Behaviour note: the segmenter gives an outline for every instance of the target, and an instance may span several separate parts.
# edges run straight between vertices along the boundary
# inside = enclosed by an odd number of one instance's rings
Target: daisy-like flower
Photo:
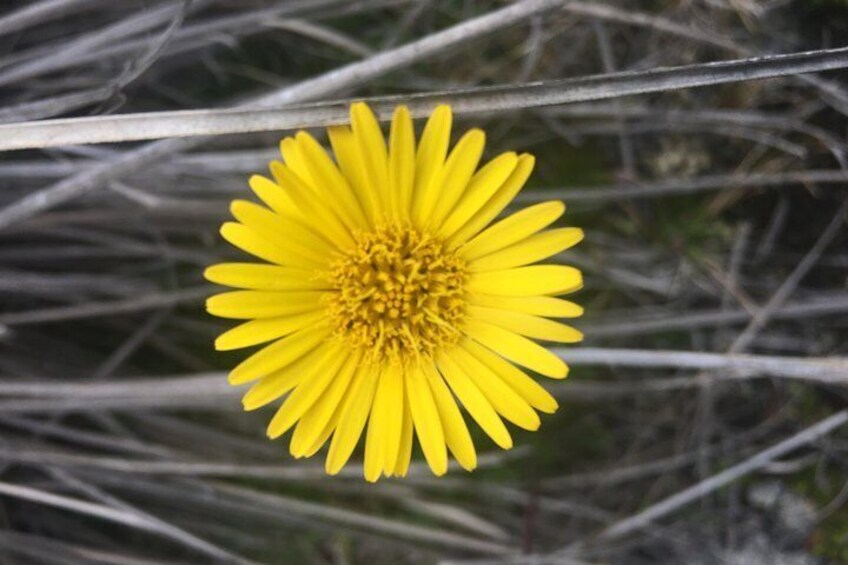
[[[551,319],[580,316],[582,307],[557,297],[582,287],[581,273],[573,267],[553,264],[532,265],[571,247],[584,237],[580,228],[547,229],[566,209],[560,201],[536,204],[492,223],[519,192],[533,169],[534,159],[530,154],[502,153],[478,169],[486,137],[480,129],[469,130],[449,152],[452,117],[450,106],[439,106],[431,115],[417,144],[410,112],[402,105],[395,110],[387,143],[376,118],[364,102],[351,106],[351,125],[328,128],[335,162],[312,136],[303,131],[281,141],[282,160],[269,164],[273,179],[255,175],[248,182],[262,204],[236,199],[230,208],[237,221],[224,223],[220,232],[229,243],[264,262],[222,263],[206,269],[207,280],[238,289],[209,297],[206,309],[215,316],[246,321],[219,336],[215,348],[229,350],[267,344],[231,370],[231,385],[253,384],[242,399],[245,410],[254,410],[283,399],[266,432],[274,439],[293,429],[289,448],[294,457],[310,457],[330,441],[325,471],[336,475],[346,463],[365,432],[364,475],[368,481],[407,474],[415,436],[433,473],[443,475],[448,467],[448,450],[467,471],[476,467],[477,455],[461,407],[498,446],[508,450],[514,443],[503,420],[530,431],[541,425],[537,412],[554,413],[557,401],[520,367],[553,379],[563,379],[569,370],[561,359],[532,339],[565,343],[581,341],[581,332]]]

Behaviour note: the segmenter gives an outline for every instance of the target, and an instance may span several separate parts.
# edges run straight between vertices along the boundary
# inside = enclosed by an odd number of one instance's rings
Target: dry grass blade
[[[218,394],[230,397],[237,395],[238,391],[227,385],[225,373],[214,373],[210,374],[197,374],[187,377],[136,379],[131,381],[76,383],[16,383],[6,382],[0,383],[0,395],[29,397],[34,398],[94,399],[111,398],[172,397],[196,395],[200,390],[204,394]]]
[[[433,529],[428,527],[404,523],[316,503],[252,490],[227,484],[216,483],[217,487],[223,492],[245,501],[256,504],[258,508],[268,512],[289,512],[315,520],[378,532],[385,537],[396,536],[462,551],[494,555],[508,554],[512,551],[510,546],[450,531]]]
[[[32,3],[0,18],[0,34],[12,32],[19,32],[37,24],[57,19],[67,14],[86,8],[90,4],[95,4],[98,0],[42,0]]]
[[[750,345],[756,335],[776,310],[782,306],[795,290],[802,279],[809,273],[824,251],[834,240],[846,222],[846,211],[848,211],[848,200],[845,200],[837,210],[834,216],[820,236],[813,247],[804,257],[763,307],[755,315],[742,332],[733,342],[730,351],[735,352],[742,351]]]
[[[158,292],[148,295],[137,296],[123,300],[104,301],[99,303],[93,302],[77,305],[57,307],[34,311],[0,314],[0,325],[12,326],[81,319],[99,316],[121,314],[146,310],[183,303],[200,302],[210,294],[211,287],[201,287],[183,289],[170,292]]]
[[[123,510],[117,510],[110,507],[47,492],[29,487],[2,482],[0,482],[0,495],[12,497],[39,503],[114,522],[142,530],[154,532],[160,528],[148,519],[137,514]]]
[[[184,544],[214,559],[235,562],[246,563],[247,561],[228,552],[186,531],[138,509],[65,471],[55,467],[47,467],[47,472],[65,485],[84,494],[93,499],[107,506],[133,514],[146,521],[158,534]]]
[[[239,395],[239,391],[228,386],[224,373],[209,374],[163,378],[141,378],[127,382],[57,383],[40,382],[32,383],[0,383],[0,397],[3,409],[11,413],[52,411],[62,409],[75,410],[111,407],[117,409],[160,406],[165,409],[183,406],[213,406],[218,402],[222,408],[232,408],[231,401]],[[848,382],[848,359],[840,358],[813,359],[743,354],[704,353],[691,351],[669,351],[593,348],[567,348],[557,352],[572,366],[591,366],[604,365],[622,367],[725,371],[735,378],[749,378],[763,376],[794,379],[845,386]]]
[[[439,103],[450,103],[456,114],[476,114],[613,98],[624,96],[838,69],[848,67],[848,48],[735,60],[637,72],[614,73],[574,79],[403,96],[364,98],[374,109],[380,119],[388,121],[397,103],[407,104],[414,117],[427,116]],[[350,100],[277,110],[264,109],[200,110],[100,117],[61,119],[0,125],[0,150],[50,147],[65,145],[145,140],[308,128],[346,123]]]
[[[811,444],[842,426],[848,421],[848,411],[842,411],[824,419],[812,426],[736,465],[655,504],[633,516],[620,521],[601,532],[595,540],[607,542],[623,537],[649,525],[653,522],[684,506],[702,498],[706,495],[761,468],[767,464],[799,448]]]
[[[628,316],[627,321],[598,321],[582,325],[586,333],[593,338],[642,335],[660,332],[676,331],[748,322],[755,314],[743,308],[734,309],[694,310],[678,315],[671,311],[667,311],[639,317]],[[781,320],[799,320],[848,313],[848,298],[841,294],[824,295],[811,300],[790,303],[774,311],[771,318]],[[610,319],[619,318],[611,312]]]
[[[558,350],[559,355],[571,365],[605,365],[627,367],[689,369],[725,371],[738,377],[764,376],[792,378],[832,384],[848,385],[848,358],[825,358],[821,359],[737,354],[707,353],[688,351],[639,350],[596,348],[573,348]]]
[[[522,202],[534,202],[555,196],[570,202],[601,202],[624,198],[640,199],[668,195],[682,195],[722,189],[728,186],[743,187],[779,187],[796,184],[829,184],[838,185],[848,181],[848,172],[840,170],[807,170],[803,171],[789,171],[770,174],[766,173],[748,174],[712,175],[690,178],[673,178],[656,181],[623,182],[612,185],[604,185],[587,188],[552,189],[541,192],[530,191],[519,197]]]

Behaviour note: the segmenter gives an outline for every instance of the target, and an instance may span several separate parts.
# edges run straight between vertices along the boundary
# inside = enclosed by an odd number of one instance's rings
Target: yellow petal
[[[280,153],[286,166],[290,169],[306,183],[314,188],[317,185],[308,168],[299,147],[293,137],[287,137],[280,140]]]
[[[507,269],[526,265],[549,258],[573,246],[583,239],[583,231],[578,228],[560,228],[546,231],[536,234],[521,241],[469,262],[469,271],[476,272]]]
[[[413,423],[408,400],[404,397],[404,407],[400,446],[398,453],[397,460],[391,473],[392,476],[403,477],[407,475],[411,461],[413,438]]]
[[[352,247],[354,242],[349,230],[328,204],[327,198],[318,198],[316,191],[312,189],[290,169],[280,162],[274,160],[270,165],[273,174],[278,183],[286,190],[298,209],[308,221],[309,225],[320,231],[327,239],[339,247]]]
[[[444,165],[435,176],[430,187],[422,196],[422,202],[417,219],[420,225],[438,227],[465,191],[479,163],[485,144],[485,135],[482,130],[472,129],[462,136],[449,155]]]
[[[389,198],[391,207],[396,213],[395,219],[404,221],[409,219],[415,172],[415,141],[413,125],[411,116],[406,106],[401,105],[395,109],[391,126],[389,146],[389,169],[390,189]]]
[[[367,221],[351,186],[318,142],[308,133],[302,131],[297,134],[296,139],[302,155],[315,185],[318,189],[317,196],[326,199],[328,204],[343,221],[348,228],[352,230],[361,229],[367,227]]]
[[[236,319],[268,318],[293,315],[318,309],[320,300],[326,293],[319,291],[285,292],[239,290],[213,295],[207,299],[206,304],[207,311],[215,316]]]
[[[237,349],[249,347],[277,339],[318,323],[324,318],[325,314],[321,311],[314,311],[289,316],[251,320],[233,328],[222,334],[215,341],[215,349],[221,351]]]
[[[505,449],[511,448],[513,444],[511,436],[493,407],[489,401],[467,374],[453,358],[453,354],[441,352],[437,355],[437,363],[440,372],[451,389],[472,417],[497,445]]]
[[[572,327],[541,317],[503,309],[474,306],[469,306],[468,311],[469,315],[476,319],[528,337],[546,341],[551,341],[563,343],[577,343],[583,340],[583,334]]]
[[[281,248],[244,225],[233,222],[225,222],[220,229],[220,233],[224,239],[234,246],[248,253],[266,261],[277,264],[305,269],[315,269],[315,264],[298,256],[287,253]]]
[[[313,269],[319,269],[324,266],[326,257],[332,250],[331,245],[311,230],[307,229],[292,221],[285,221],[278,215],[260,206],[250,202],[241,200],[236,200],[231,203],[230,210],[234,217],[241,223],[267,242],[281,250],[288,259],[288,263],[294,266],[308,266]]]
[[[355,375],[349,391],[346,396],[337,428],[333,436],[325,466],[326,472],[331,475],[337,474],[344,466],[350,457],[361,435],[371,409],[377,382],[377,376],[369,365],[363,364],[358,369]]]
[[[380,454],[382,471],[387,475],[391,474],[396,464],[401,437],[403,410],[404,380],[402,368],[397,365],[391,364],[384,367],[380,379],[374,400],[368,428],[375,426],[374,439],[379,445],[378,450]]]
[[[483,363],[529,404],[536,409],[546,413],[554,413],[558,407],[557,401],[548,391],[529,376],[511,363],[488,349],[471,340],[464,340],[462,345],[464,349]]]
[[[477,467],[477,457],[475,448],[468,429],[454,397],[433,364],[426,363],[420,366],[425,375],[438,411],[447,447],[461,466],[469,472]]]
[[[251,387],[242,399],[242,404],[245,411],[252,411],[261,408],[287,394],[299,384],[305,375],[303,371],[293,371],[287,368],[278,372],[265,377]],[[309,369],[305,365],[304,369]]]
[[[582,288],[582,273],[577,269],[569,266],[553,265],[538,265],[512,269],[472,273],[468,281],[468,291],[472,293],[479,293],[502,296],[526,296],[563,294],[572,292]]]
[[[279,291],[322,290],[331,288],[321,271],[255,263],[221,263],[207,268],[204,272],[204,276],[208,281],[223,285],[244,289],[256,290]]]
[[[250,411],[260,408],[276,400],[289,392],[305,379],[309,379],[329,361],[332,350],[329,344],[321,344],[292,363],[281,369],[265,376],[252,386],[242,398],[242,403],[245,410]]]
[[[316,180],[307,164],[302,151],[295,139],[291,137],[286,137],[280,141],[280,152],[286,166],[294,172],[305,183],[314,189],[318,186]]]
[[[317,453],[327,442],[337,427],[340,417],[341,405],[339,405],[328,421],[318,437],[303,453],[302,457],[311,457]]]
[[[554,318],[571,318],[583,316],[583,308],[577,304],[563,299],[546,296],[521,296],[517,297],[497,296],[477,293],[470,296],[471,303],[481,306],[509,310],[523,313]]]
[[[375,220],[380,203],[376,200],[376,195],[370,191],[365,178],[365,170],[360,162],[356,140],[350,128],[346,126],[334,126],[327,128],[327,131],[335,157],[341,172],[351,187],[370,225],[375,225]]]
[[[320,267],[326,263],[326,258],[333,250],[331,244],[310,230],[302,228],[298,223],[284,221],[280,216],[254,203],[242,200],[236,200],[231,203],[230,210],[234,217],[243,224],[282,249],[288,254],[296,254]]]
[[[505,358],[548,377],[560,379],[567,375],[568,369],[564,362],[551,352],[532,341],[515,333],[487,323],[472,319],[466,322],[466,331],[467,335]]]
[[[451,106],[446,105],[440,105],[433,112],[429,118],[422,134],[416,155],[414,192],[412,202],[412,218],[420,218],[425,194],[429,192],[433,179],[443,165],[449,147],[452,118]]]
[[[435,475],[442,476],[447,470],[447,453],[443,429],[437,406],[427,382],[427,378],[420,367],[414,367],[407,376],[407,398],[411,410],[411,414],[418,440],[428,464]]]
[[[438,229],[438,234],[443,240],[452,235],[474,215],[497,191],[506,181],[515,169],[518,163],[518,156],[513,151],[499,155],[481,168],[471,179],[466,190],[459,201]]]
[[[384,445],[381,439],[381,431],[376,418],[373,403],[366,432],[363,470],[364,478],[369,482],[375,482],[381,477],[384,457]]]
[[[325,391],[309,410],[305,413],[298,423],[290,443],[290,453],[296,458],[308,456],[308,452],[312,450],[320,439],[332,419],[334,414],[338,412],[345,394],[349,388],[361,357],[360,355],[355,354],[348,357]],[[316,450],[320,448],[320,444]]]
[[[522,188],[532,172],[535,162],[534,156],[527,154],[523,154],[518,157],[518,162],[513,172],[497,191],[464,225],[451,235],[448,241],[449,248],[455,249],[473,237],[483,229],[506,208]]]
[[[455,349],[451,354],[452,359],[458,364],[491,405],[503,418],[524,429],[534,431],[538,429],[541,423],[538,415],[531,405],[504,382],[496,373],[461,346]]]
[[[370,108],[364,102],[358,102],[351,105],[350,113],[352,130],[358,150],[359,160],[365,172],[365,182],[379,203],[377,219],[387,219],[388,205],[388,154],[385,141],[379,123]]]
[[[229,375],[229,383],[236,385],[254,380],[279,370],[289,365],[317,347],[329,334],[331,330],[326,325],[305,329],[281,339],[253,354],[234,368]]]
[[[558,201],[552,201],[531,206],[513,214],[498,222],[482,232],[460,248],[459,253],[464,259],[471,261],[519,242],[550,225],[564,213],[565,207],[563,203]]]
[[[250,179],[249,186],[258,197],[271,209],[284,218],[301,219],[302,215],[289,195],[275,182],[268,178],[257,175]]]
[[[340,347],[331,347],[328,355],[331,359],[307,379],[303,379],[286,399],[268,425],[267,434],[269,438],[274,439],[287,432],[314,404],[329,385],[337,376],[341,367],[348,357],[342,352]]]

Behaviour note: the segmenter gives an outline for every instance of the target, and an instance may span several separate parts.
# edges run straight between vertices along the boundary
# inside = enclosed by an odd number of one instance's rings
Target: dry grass
[[[806,496],[815,516],[800,538],[768,538],[784,555],[848,560],[845,540],[848,454],[844,425],[848,385],[845,227],[848,177],[846,53],[837,42],[848,26],[848,8],[834,0],[662,0],[651,2],[324,0],[132,0],[34,0],[1,7],[0,11],[0,220],[0,563],[270,562],[346,563],[449,562],[490,563],[721,563],[734,559],[779,518],[753,505],[747,491],[769,477]],[[536,434],[518,434],[514,451],[485,447],[479,472],[433,480],[417,457],[408,480],[366,485],[355,467],[328,479],[318,462],[291,461],[283,444],[265,441],[261,415],[244,414],[222,374],[234,358],[211,351],[212,339],[225,326],[202,313],[202,267],[229,253],[216,234],[231,197],[244,193],[247,175],[263,169],[283,129],[333,123],[348,98],[408,101],[420,114],[441,99],[455,103],[462,125],[485,125],[492,151],[517,148],[537,154],[539,167],[522,201],[565,198],[569,223],[586,228],[587,241],[563,258],[586,272],[584,346],[559,351],[573,366],[571,379],[553,387],[563,406]]]

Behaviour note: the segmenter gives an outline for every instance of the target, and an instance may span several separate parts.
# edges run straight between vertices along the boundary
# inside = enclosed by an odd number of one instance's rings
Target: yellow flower
[[[220,232],[229,243],[265,262],[216,264],[205,271],[207,280],[239,289],[210,297],[206,306],[211,315],[247,321],[222,334],[214,345],[223,351],[269,343],[233,369],[228,380],[234,385],[253,383],[243,399],[245,410],[253,410],[286,397],[267,428],[268,437],[277,438],[294,427],[289,449],[294,457],[310,457],[330,441],[325,470],[334,475],[346,464],[365,429],[364,475],[368,481],[407,474],[415,435],[432,472],[440,476],[447,471],[448,450],[462,467],[471,471],[477,464],[476,451],[458,403],[497,445],[507,450],[514,444],[503,420],[532,431],[540,426],[538,411],[552,413],[558,408],[555,399],[519,366],[551,378],[564,378],[569,368],[554,354],[530,339],[569,343],[583,339],[579,331],[550,319],[580,316],[582,307],[554,296],[582,288],[581,272],[572,267],[552,264],[532,265],[577,244],[584,235],[578,228],[545,229],[563,214],[565,206],[556,200],[531,206],[489,225],[515,197],[533,170],[534,159],[530,154],[503,153],[478,169],[486,137],[480,129],[469,130],[448,153],[452,119],[450,106],[439,106],[429,118],[417,146],[411,116],[404,105],[395,109],[388,144],[373,113],[363,102],[351,106],[351,125],[328,128],[335,163],[313,137],[302,131],[280,143],[283,160],[270,163],[273,179],[254,175],[248,183],[264,205],[236,199],[230,208],[237,221],[224,223]]]

